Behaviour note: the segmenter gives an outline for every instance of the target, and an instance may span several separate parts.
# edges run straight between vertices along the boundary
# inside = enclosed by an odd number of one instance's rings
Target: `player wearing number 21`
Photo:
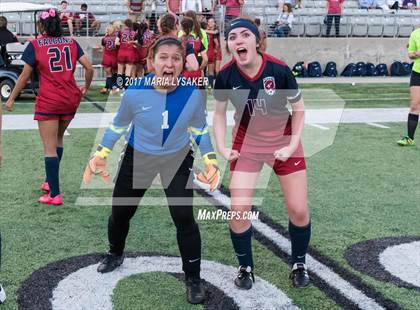
[[[26,48],[21,59],[25,62],[23,70],[17,81],[12,93],[6,104],[7,110],[12,111],[15,100],[35,70],[39,78],[39,90],[36,98],[34,119],[38,121],[39,132],[44,146],[46,180],[40,187],[46,194],[39,199],[39,203],[59,205],[63,203],[59,185],[59,173],[60,161],[63,154],[63,140],[64,132],[74,117],[82,97],[87,91],[91,83],[93,75],[93,69],[88,59],[84,54],[79,44],[70,37],[63,37],[60,18],[54,8],[40,13],[39,17],[41,36],[31,41]],[[85,68],[85,86],[78,87],[74,78],[74,73],[77,61]]]

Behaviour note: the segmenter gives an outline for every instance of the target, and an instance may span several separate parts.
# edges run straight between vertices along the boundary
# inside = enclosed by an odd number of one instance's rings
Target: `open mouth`
[[[247,49],[243,47],[240,47],[236,49],[236,51],[238,55],[241,60],[246,60],[247,53]]]
[[[163,77],[165,78],[172,79],[174,75],[175,74],[171,71],[164,71],[163,73]]]

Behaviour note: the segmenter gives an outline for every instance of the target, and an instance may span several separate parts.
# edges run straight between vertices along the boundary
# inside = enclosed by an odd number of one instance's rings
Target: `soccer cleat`
[[[406,136],[401,139],[397,141],[397,144],[401,146],[413,146],[415,145],[415,141],[409,137],[407,136]]]
[[[297,288],[303,288],[307,287],[310,283],[310,279],[307,270],[306,265],[303,263],[295,263],[293,266],[292,270],[289,277],[292,281],[293,286]]]
[[[6,294],[3,288],[2,287],[0,283],[0,304],[4,303],[6,299]]]
[[[255,281],[254,276],[252,270],[250,266],[245,267],[240,265],[237,276],[234,282],[235,285],[240,289],[248,290],[252,288],[252,286]]]
[[[113,253],[107,253],[105,257],[103,258],[98,267],[97,270],[100,273],[106,273],[110,272],[114,270],[122,264],[124,260],[124,256],[119,256]]]
[[[48,182],[43,182],[41,186],[41,190],[48,193],[49,191],[50,193],[50,188]]]
[[[63,204],[63,200],[61,195],[60,194],[54,197],[51,197],[50,194],[46,194],[42,196],[41,196],[38,201],[39,203],[44,204],[55,205],[59,205]]]
[[[187,301],[192,304],[200,304],[204,302],[205,298],[205,291],[203,287],[202,282],[200,278],[187,278],[186,281],[186,289]]]

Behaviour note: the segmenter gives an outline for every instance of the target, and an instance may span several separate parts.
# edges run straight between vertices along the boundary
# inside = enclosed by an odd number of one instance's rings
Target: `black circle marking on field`
[[[348,271],[330,258],[322,254],[310,246],[307,253],[328,267],[354,287],[358,289],[385,309],[400,310],[401,306],[392,300],[387,298],[381,293],[377,291],[372,287],[363,282],[361,278]],[[309,271],[313,284],[317,287],[344,309],[360,309],[357,305],[346,297],[338,290],[312,272]],[[291,257],[267,237],[255,230],[253,230],[254,238],[267,248],[284,262],[290,264]],[[251,210],[259,212],[259,220],[283,236],[290,240],[288,230],[278,223],[273,220],[255,207]],[[217,208],[225,211],[229,210],[225,206],[221,205],[216,199],[203,190],[195,188],[196,192],[208,200]],[[219,189],[219,191],[230,198],[230,191],[222,185]]]
[[[50,300],[52,298],[53,290],[57,287],[58,283],[72,273],[80,269],[96,263],[102,259],[104,254],[95,253],[74,257],[72,257],[51,263],[33,272],[22,284],[18,291],[18,310],[52,310],[52,306]],[[235,310],[239,310],[239,308],[231,297],[225,295],[220,289],[208,282],[203,280],[203,283],[206,290],[206,300],[203,305],[203,309],[208,310],[218,309]],[[124,257],[133,258],[143,256],[160,256],[175,257],[167,254],[148,252],[127,252]],[[168,273],[183,282],[183,275],[179,273]]]
[[[420,291],[420,288],[412,284],[406,282],[395,276],[386,270],[379,260],[379,255],[388,247],[416,241],[420,241],[420,236],[402,236],[400,237],[390,237],[374,239],[360,242],[349,247],[345,252],[345,257],[348,262],[354,269],[373,277],[380,281],[393,283],[397,286]]]

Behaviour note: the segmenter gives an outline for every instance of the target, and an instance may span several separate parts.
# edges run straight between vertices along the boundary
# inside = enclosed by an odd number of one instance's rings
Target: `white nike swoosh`
[[[242,254],[235,253],[237,257],[238,256],[241,257],[246,255],[246,253]]]
[[[295,166],[300,165],[298,164],[302,161],[299,161],[294,163]]]
[[[151,106],[147,107],[142,107],[142,111],[146,111],[152,108],[151,107]]]
[[[237,87],[232,87],[233,90],[239,89],[241,86],[235,86]]]
[[[195,262],[201,259],[199,257],[198,259],[190,260],[188,261],[191,263]]]

